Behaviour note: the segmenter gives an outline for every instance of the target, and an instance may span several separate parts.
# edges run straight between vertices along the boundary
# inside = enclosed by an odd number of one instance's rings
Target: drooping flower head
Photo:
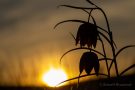
[[[97,38],[99,34],[98,33],[97,26],[95,24],[89,23],[85,23],[81,24],[78,30],[76,38],[76,45],[80,43],[81,48],[82,47],[86,45],[89,47],[93,47],[92,46],[95,48],[97,43]]]
[[[87,52],[83,53],[83,54],[80,60],[79,68],[80,74],[81,74],[84,69],[86,73],[89,74],[90,74],[90,73],[94,67],[94,69],[97,76],[98,74],[100,65],[99,64],[98,56],[93,52]]]

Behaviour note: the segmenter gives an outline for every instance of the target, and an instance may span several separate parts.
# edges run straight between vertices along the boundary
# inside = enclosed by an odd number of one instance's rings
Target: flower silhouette
[[[60,59],[60,63],[64,56],[70,52],[77,50],[82,50],[80,49],[89,50],[88,52],[84,52],[81,57],[80,59],[79,66],[79,76],[74,78],[69,79],[62,82],[60,84],[71,80],[78,79],[78,85],[79,83],[79,78],[80,78],[92,75],[97,75],[95,76],[101,75],[106,76],[109,78],[111,78],[111,71],[110,73],[113,63],[116,73],[117,77],[121,76],[126,72],[131,69],[135,67],[135,64],[131,65],[124,70],[120,73],[119,72],[117,62],[117,58],[121,52],[122,52],[126,49],[130,47],[135,47],[135,45],[128,45],[119,49],[120,50],[116,51],[117,47],[115,43],[113,38],[113,34],[110,28],[110,26],[106,14],[103,9],[99,7],[95,4],[89,0],[86,0],[89,4],[93,6],[94,7],[82,7],[67,5],[61,5],[58,7],[62,6],[70,8],[82,10],[86,13],[88,14],[88,19],[87,21],[75,19],[67,20],[62,21],[56,24],[54,28],[55,28],[59,25],[66,22],[74,22],[81,23],[81,24],[78,29],[76,37],[71,33],[70,33],[73,37],[75,41],[75,44],[78,45],[79,43],[80,47],[78,48],[74,48],[64,53]],[[96,10],[100,11],[103,15],[104,16],[107,27],[107,29],[104,29],[96,24],[97,22],[95,18],[92,13],[94,11]],[[99,73],[100,65],[99,61],[105,61],[107,72],[109,74]],[[106,52],[107,48],[105,48],[105,44],[108,44],[109,45],[111,49],[110,49],[112,53],[112,57],[108,57],[107,53]],[[97,44],[97,40],[99,40],[101,43],[102,51],[96,50],[95,49]],[[84,69],[86,73],[86,75],[81,75],[83,71]],[[97,54],[101,55],[103,57],[99,58],[98,58]],[[91,72],[93,68],[95,73],[91,73]],[[107,43],[105,43],[104,39],[105,41],[106,39]],[[110,65],[109,63],[110,61]]]
[[[89,23],[85,23],[81,24],[78,30],[76,38],[76,45],[80,43],[81,48],[82,47],[86,45],[89,47],[92,47],[92,45],[95,49],[97,42],[97,38],[99,34],[98,35],[97,26],[95,24]]]
[[[83,53],[83,54],[80,60],[79,68],[80,74],[83,72],[84,69],[86,73],[89,74],[90,74],[90,73],[94,67],[94,69],[97,76],[98,75],[99,69],[99,63],[98,56],[93,52],[87,52]]]

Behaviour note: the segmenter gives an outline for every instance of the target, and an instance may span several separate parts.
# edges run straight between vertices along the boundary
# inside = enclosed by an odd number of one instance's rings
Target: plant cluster
[[[55,27],[55,28],[59,25],[66,22],[74,22],[81,23],[78,29],[76,37],[72,34],[71,34],[73,37],[75,41],[76,47],[79,43],[79,47],[78,48],[74,48],[64,53],[61,58],[60,61],[60,63],[64,56],[70,52],[77,50],[84,49],[89,51],[83,53],[80,59],[79,68],[79,72],[80,70],[79,76],[71,79],[69,79],[60,83],[61,85],[61,83],[76,79],[78,79],[78,83],[79,82],[79,78],[88,76],[93,75],[97,75],[95,76],[101,75],[106,76],[109,78],[111,78],[110,70],[111,70],[113,64],[114,64],[117,77],[118,77],[122,76],[125,72],[134,67],[135,67],[135,64],[132,65],[128,67],[120,73],[118,70],[117,59],[117,58],[122,51],[130,47],[135,47],[135,45],[130,45],[123,47],[116,51],[117,48],[115,43],[113,39],[113,34],[111,30],[110,29],[109,23],[106,14],[103,9],[99,7],[95,4],[89,0],[85,0],[92,6],[90,7],[80,7],[68,5],[61,5],[58,7],[66,7],[74,9],[78,9],[83,11],[88,14],[88,19],[87,21],[74,19],[72,20],[68,20],[62,21],[56,24]],[[106,22],[107,29],[104,29],[96,24],[96,21],[92,13],[95,11],[96,9],[98,13],[99,12],[103,14]],[[107,74],[101,73],[99,73],[100,67],[100,61],[105,61],[107,72]],[[104,39],[107,41],[106,44],[109,43],[107,44],[111,47],[112,57],[108,57],[106,53],[105,45],[105,41],[102,40]],[[102,52],[97,50],[95,50],[96,46],[97,46],[97,42],[100,42],[102,47]],[[81,75],[84,69],[87,74],[85,75]],[[95,73],[91,73],[91,72],[94,67]],[[103,58],[99,58],[98,55],[101,55],[102,57]],[[111,64],[107,63],[110,62],[111,62]]]

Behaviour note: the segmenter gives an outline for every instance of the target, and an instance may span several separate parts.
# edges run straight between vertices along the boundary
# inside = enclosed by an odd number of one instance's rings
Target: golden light
[[[46,73],[44,74],[42,79],[44,83],[45,83],[49,86],[53,87],[60,83],[61,82],[67,79],[67,76],[65,72],[61,69],[51,69]]]

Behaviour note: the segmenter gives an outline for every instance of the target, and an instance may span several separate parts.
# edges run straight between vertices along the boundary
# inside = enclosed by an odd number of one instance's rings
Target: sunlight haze
[[[62,59],[61,66],[60,63],[60,59],[61,55],[67,51],[76,47],[75,42],[70,33],[71,31],[75,36],[77,31],[80,24],[76,23],[66,23],[62,24],[55,29],[54,30],[54,26],[59,22],[64,20],[73,19],[78,19],[87,20],[87,14],[82,11],[64,7],[57,8],[58,5],[65,4],[79,6],[85,6],[90,7],[85,0],[0,0],[0,85],[13,85],[17,86],[21,85],[23,86],[32,85],[39,86],[44,84],[40,78],[43,74],[49,72],[50,67],[54,67],[54,69],[61,67],[66,73],[69,79],[70,78],[78,76],[79,70],[78,68],[79,60],[82,54],[81,50],[80,52],[75,51],[68,54]],[[135,44],[135,0],[91,0],[105,10],[108,17],[111,29],[113,31],[114,39],[117,45],[118,50],[122,47],[126,45],[130,45]],[[135,63],[135,48],[130,48],[125,52],[121,53],[118,61],[119,70],[120,72],[133,63]],[[98,21],[98,25],[106,29],[106,25],[103,18],[102,14],[96,16],[96,20]],[[102,72],[106,72],[103,62],[102,64],[101,62]],[[106,43],[106,47],[108,56],[111,56],[107,45]],[[112,68],[111,73],[114,73],[114,68]],[[135,70],[131,70],[127,73],[131,73]],[[101,48],[97,48],[95,49],[101,50]],[[64,80],[67,78],[65,76]]]

